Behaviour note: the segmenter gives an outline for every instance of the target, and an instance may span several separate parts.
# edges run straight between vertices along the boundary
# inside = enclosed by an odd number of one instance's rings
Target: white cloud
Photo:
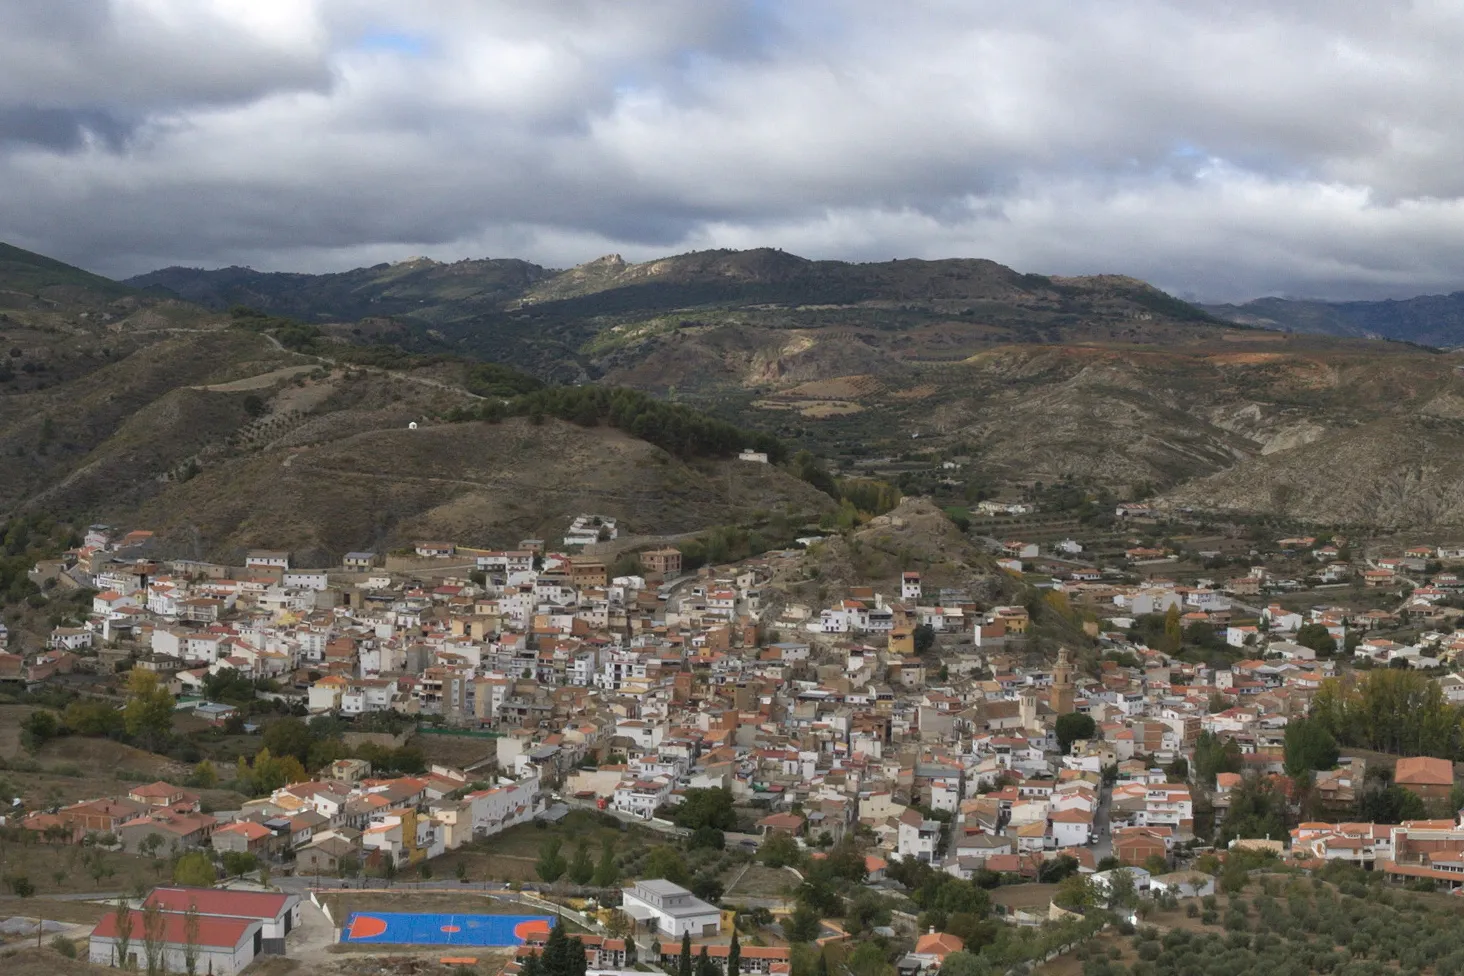
[[[617,249],[633,259],[701,246],[778,246],[815,257],[982,256],[1044,273],[1127,272],[1202,298],[1243,298],[1262,293],[1367,295],[1462,287],[1464,99],[1454,62],[1464,45],[1464,9],[1444,0],[1382,5],[1361,0],[1064,0],[912,0],[898,5],[872,0],[653,0],[627,5],[456,0],[410,5],[369,0],[0,0],[0,222],[0,236],[114,274],[175,262],[327,270],[419,252],[442,258],[509,253],[561,266]]]

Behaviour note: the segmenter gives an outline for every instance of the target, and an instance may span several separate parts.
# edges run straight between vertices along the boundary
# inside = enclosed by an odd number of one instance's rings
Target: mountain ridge
[[[1265,297],[1240,304],[1202,305],[1211,315],[1241,324],[1270,329],[1355,337],[1378,338],[1443,348],[1464,347],[1464,290],[1450,293],[1421,295],[1410,298],[1375,301],[1330,301]]]
[[[66,422],[64,404],[93,402],[35,389],[24,397],[0,399],[0,450],[27,450],[27,485],[49,479],[53,455],[36,454],[41,417],[54,416],[56,451],[82,451],[81,475],[66,474],[54,496],[83,508],[143,465],[153,478],[187,474],[189,483],[128,497],[128,509],[161,517],[152,499],[173,499],[191,524],[237,544],[263,543],[259,522],[226,499],[236,470],[280,520],[300,522],[302,496],[378,498],[393,514],[381,532],[408,531],[433,495],[401,479],[371,496],[344,480],[347,473],[387,486],[363,455],[400,446],[409,420],[459,424],[446,432],[463,464],[479,455],[472,440],[500,433],[454,417],[489,417],[463,357],[525,370],[550,383],[626,386],[811,450],[840,476],[884,478],[955,501],[1036,483],[1073,485],[1118,498],[1160,497],[1236,515],[1369,519],[1388,525],[1464,517],[1444,500],[1458,483],[1452,466],[1438,460],[1457,444],[1453,425],[1464,412],[1464,359],[1401,343],[1236,326],[1121,274],[1070,278],[1025,274],[982,259],[824,262],[767,248],[694,252],[635,264],[611,254],[562,272],[507,258],[441,263],[421,258],[331,275],[175,269],[130,280],[128,302],[187,320],[170,331],[76,317],[64,326],[94,345],[101,334],[144,345],[171,334],[182,356],[224,343],[215,357],[234,371],[197,377],[125,423],[109,385],[96,399],[99,421]],[[465,467],[433,476],[483,511],[497,483]],[[233,445],[222,452],[175,423],[192,412]],[[582,474],[535,454],[545,483],[575,482]],[[265,415],[246,419],[239,382],[258,384]],[[676,496],[646,482],[636,491],[670,514]],[[802,508],[797,486],[783,484],[771,509]],[[349,536],[323,524],[307,532],[327,549]],[[353,443],[364,459],[346,463],[327,449],[334,441]],[[687,487],[713,474],[694,465],[672,480]],[[501,531],[529,530],[520,516],[500,510]],[[614,476],[629,484],[654,469],[634,464]],[[184,303],[174,295],[204,297],[214,309]],[[146,430],[173,431],[164,445],[148,439]],[[243,298],[260,312],[224,311]],[[304,481],[313,464],[332,477]],[[1298,482],[1296,493],[1274,490],[1286,478]],[[1337,470],[1326,458],[1348,457],[1348,471]],[[1404,472],[1406,490],[1385,491]],[[699,509],[709,518],[727,498]]]

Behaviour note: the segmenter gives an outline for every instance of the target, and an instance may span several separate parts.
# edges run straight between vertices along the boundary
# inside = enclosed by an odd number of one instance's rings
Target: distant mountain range
[[[1175,325],[1218,324],[1206,313],[1135,279],[1113,276],[1064,279],[1021,273],[987,260],[904,260],[867,264],[810,260],[772,248],[694,252],[633,265],[613,254],[560,272],[518,260],[496,259],[440,263],[423,258],[326,275],[264,273],[237,267],[211,271],[173,267],[130,279],[126,284],[220,310],[240,304],[322,325],[370,320],[360,335],[377,332],[418,351],[449,350],[510,363],[555,380],[594,381],[636,364],[648,347],[731,321],[749,330],[839,327],[913,338],[929,327],[961,335],[944,349],[908,350],[900,355],[951,359],[1004,342],[1037,342],[1073,339],[1166,339]],[[667,385],[686,385],[672,376]]]
[[[1263,298],[1237,305],[1203,305],[1206,311],[1220,319],[1251,326],[1284,331],[1388,339],[1444,348],[1464,347],[1464,291],[1444,295],[1430,295],[1400,300],[1335,302],[1273,298]]]
[[[613,255],[564,271],[511,259],[442,263],[421,259],[327,275],[169,268],[118,284],[18,249],[0,249],[0,349],[19,352],[0,364],[0,507],[39,506],[153,526],[205,553],[303,543],[314,553],[395,545],[417,534],[499,542],[548,533],[569,512],[589,509],[624,518],[632,531],[689,531],[741,513],[790,521],[828,501],[775,464],[752,480],[733,461],[675,462],[644,441],[605,427],[464,421],[465,412],[503,395],[474,361],[504,363],[550,383],[628,386],[767,433],[824,458],[842,475],[890,478],[958,500],[983,489],[1068,482],[1191,508],[1371,527],[1464,526],[1464,357],[1414,345],[1353,337],[1364,332],[1435,343],[1456,326],[1442,314],[1427,322],[1426,303],[1263,303],[1203,310],[1126,276],[1048,277],[973,259],[857,264],[809,260],[774,249],[696,252],[635,264]],[[1375,328],[1355,308],[1408,308],[1418,331]]]

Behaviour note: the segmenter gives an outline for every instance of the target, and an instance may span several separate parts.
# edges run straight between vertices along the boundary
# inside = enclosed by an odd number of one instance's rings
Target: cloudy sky
[[[1442,0],[514,0],[0,0],[0,238],[119,277],[170,264],[327,271],[424,254],[440,259],[513,255],[563,267],[615,250],[632,260],[705,247],[775,246],[816,258],[987,256],[1029,272],[1128,272],[1190,297],[1237,300],[1264,294],[1367,297],[1464,288],[1464,94],[1457,63],[1464,48],[1464,1]]]

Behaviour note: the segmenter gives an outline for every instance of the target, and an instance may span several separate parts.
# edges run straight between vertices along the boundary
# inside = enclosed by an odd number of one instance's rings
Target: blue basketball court
[[[340,940],[348,943],[498,947],[522,945],[532,937],[540,941],[548,936],[554,921],[552,917],[490,914],[466,914],[354,912],[347,917]]]

